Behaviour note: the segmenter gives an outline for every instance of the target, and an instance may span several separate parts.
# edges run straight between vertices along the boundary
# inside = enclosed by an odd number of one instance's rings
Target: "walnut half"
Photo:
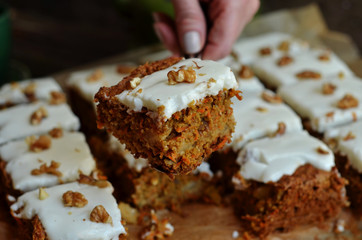
[[[33,152],[40,152],[50,148],[51,146],[51,139],[49,136],[45,135],[42,135],[37,138],[34,136],[30,136],[25,139],[25,140],[29,147],[29,150]]]
[[[250,79],[254,77],[254,74],[250,67],[246,66],[247,65],[242,65],[241,70],[239,72],[239,77],[243,79]]]
[[[346,109],[358,107],[359,103],[358,99],[354,97],[354,96],[350,94],[346,94],[341,100],[339,100],[337,104],[338,108],[342,109]]]
[[[62,174],[58,169],[60,165],[61,164],[55,161],[51,161],[51,163],[48,167],[46,164],[47,163],[42,164],[39,168],[40,169],[34,169],[31,171],[31,175],[51,174],[61,178]]]
[[[43,119],[47,117],[48,116],[48,112],[47,111],[44,107],[41,107],[34,112],[32,114],[30,117],[30,123],[33,125],[39,125]]]
[[[194,71],[192,67],[188,67],[187,69],[181,69],[177,71],[175,71],[171,70],[167,75],[168,79],[168,84],[170,85],[174,85],[176,84],[185,82],[186,83],[194,83],[196,79],[196,74],[195,69]]]
[[[88,203],[88,201],[82,193],[70,191],[68,191],[64,193],[62,197],[63,199],[64,206],[69,207],[76,207],[81,208],[87,205]]]
[[[98,223],[104,223],[113,225],[113,222],[111,217],[106,210],[102,205],[97,205],[92,211],[90,215],[90,221]]]

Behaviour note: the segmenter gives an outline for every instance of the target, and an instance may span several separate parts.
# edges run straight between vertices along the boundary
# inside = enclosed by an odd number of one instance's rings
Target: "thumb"
[[[186,54],[195,54],[200,52],[205,44],[206,34],[206,22],[204,14],[201,8],[198,0],[172,0],[175,11],[175,21],[177,34],[181,47]]]

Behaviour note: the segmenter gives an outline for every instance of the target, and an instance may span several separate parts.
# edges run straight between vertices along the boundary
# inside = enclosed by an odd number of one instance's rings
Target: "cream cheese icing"
[[[241,167],[239,172],[243,178],[265,183],[270,182],[276,182],[284,175],[291,175],[295,172],[297,168],[308,163],[319,169],[326,171],[330,171],[334,165],[334,156],[332,151],[321,141],[311,136],[305,131],[298,132],[288,133],[279,137],[262,139],[253,141],[245,145],[244,149],[240,152],[237,158],[237,162]],[[324,154],[317,152],[318,148],[322,150]]]
[[[83,98],[93,103],[94,101],[94,96],[98,91],[102,87],[109,87],[115,85],[122,80],[125,76],[130,73],[119,73],[117,70],[119,65],[132,68],[134,65],[130,63],[124,63],[122,64],[113,65],[105,66],[101,66],[95,69],[90,69],[72,73],[68,81],[68,85],[76,89],[81,94]],[[89,81],[89,77],[96,72],[94,71],[100,71],[102,75],[99,79],[93,81]]]
[[[321,133],[330,128],[340,125],[351,123],[351,122],[362,118],[362,80],[354,77],[347,77],[343,79],[336,78],[332,79],[326,79],[322,81],[306,81],[300,82],[294,85],[281,87],[278,92],[285,102],[291,106],[301,117],[306,118],[310,120],[312,129]],[[342,109],[338,108],[337,104],[346,94],[350,94],[359,101],[359,106],[347,109]],[[331,94],[327,95],[322,93],[322,87],[326,82],[335,86],[335,91]]]
[[[44,228],[48,238],[52,240],[111,240],[118,240],[120,234],[126,234],[125,230],[121,223],[121,214],[116,202],[112,194],[113,190],[111,186],[104,188],[73,182],[73,183],[64,184],[45,189],[49,196],[45,200],[40,200],[38,194],[38,190],[26,193],[19,197],[16,203],[11,206],[14,215],[19,218],[31,220],[33,217],[38,216]],[[65,207],[62,200],[62,196],[66,191],[80,192],[88,200],[88,204],[81,208],[75,207]],[[90,221],[90,214],[96,205],[102,205],[108,213],[112,219],[112,224],[106,223],[99,223]]]
[[[55,127],[59,127],[65,130],[78,130],[80,126],[79,120],[72,112],[70,108],[67,104],[54,105],[50,105],[44,102],[38,102],[29,104],[22,105],[18,105],[11,108],[0,111],[0,145],[8,141],[26,137],[27,136],[46,133],[47,132]],[[39,125],[32,125],[30,122],[30,118],[33,113],[41,107],[44,107],[48,113],[48,116],[41,121]]]
[[[265,58],[282,56],[284,53],[294,54],[298,53],[309,48],[309,44],[306,42],[295,38],[288,34],[279,32],[273,32],[260,35],[253,37],[242,38],[234,45],[233,49],[234,53],[238,56],[239,60],[246,64],[250,64]],[[269,48],[271,51],[270,55],[264,56],[259,53],[262,48]],[[284,51],[280,50],[279,47],[282,42],[288,42],[288,50]]]
[[[290,55],[293,60],[292,62],[284,66],[279,66],[277,63],[281,56],[261,59],[253,64],[252,63],[252,68],[257,76],[263,81],[272,87],[278,87],[286,85],[291,85],[301,81],[312,81],[317,79],[310,79],[302,80],[296,76],[298,74],[305,71],[310,71],[315,72],[321,75],[320,78],[332,78],[342,74],[346,76],[353,76],[352,72],[343,61],[338,58],[333,52],[323,49],[311,49],[311,50],[299,52],[298,54]],[[320,60],[320,56],[328,56],[330,60]]]
[[[232,142],[226,146],[231,148],[236,152],[240,150],[245,144],[251,140],[253,140],[271,135],[277,131],[279,123],[284,123],[286,128],[285,131],[287,132],[302,131],[302,125],[301,120],[290,107],[283,103],[271,103],[262,99],[262,91],[254,92],[244,92],[242,101],[233,101],[233,107],[236,124],[234,133],[232,135]],[[274,95],[271,91],[267,91],[269,95]]]
[[[29,102],[29,100],[24,93],[24,91],[27,87],[31,87],[33,90],[35,100],[50,101],[51,97],[50,93],[53,91],[58,92],[62,92],[62,91],[58,83],[52,78],[41,78],[39,79],[32,79],[19,82],[10,83],[3,85],[0,89],[0,105],[8,103],[15,104],[25,103]]]
[[[333,138],[333,139],[337,140],[337,151],[347,156],[350,165],[360,173],[362,173],[362,120],[345,126],[329,129],[325,134],[325,139],[329,140]]]
[[[0,153],[1,159],[7,163],[5,169],[12,179],[14,189],[24,192],[30,191],[42,187],[48,187],[56,185],[60,182],[69,182],[74,181],[79,178],[79,171],[86,175],[90,175],[92,171],[96,169],[96,165],[87,143],[83,134],[78,132],[64,132],[62,137],[58,138],[51,138],[51,144],[50,148],[39,152],[35,152],[29,151],[29,146],[24,139],[6,143],[0,147]],[[60,164],[59,168],[57,170],[63,175],[59,177],[49,174],[34,175],[30,174],[33,169],[38,169],[43,164],[50,165],[52,160]]]
[[[183,109],[187,108],[190,103],[200,100],[211,95],[217,95],[221,91],[225,89],[237,88],[237,83],[234,75],[230,68],[216,62],[210,60],[190,59],[183,60],[172,66],[163,70],[155,72],[151,75],[145,76],[137,87],[131,90],[126,90],[117,96],[118,100],[132,110],[138,112],[144,107],[151,111],[157,112],[159,107],[165,107],[161,117],[165,121],[171,117],[174,113]],[[196,79],[195,83],[181,83],[174,85],[169,85],[167,74],[171,71],[177,71],[181,66],[192,67],[196,73]],[[217,81],[208,81],[212,78]]]

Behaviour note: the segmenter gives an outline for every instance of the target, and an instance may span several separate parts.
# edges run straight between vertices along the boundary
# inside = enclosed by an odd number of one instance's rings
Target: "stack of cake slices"
[[[113,188],[96,166],[96,162],[91,153],[84,134],[78,131],[80,125],[79,120],[72,112],[66,101],[66,96],[56,81],[50,77],[42,79],[35,79],[3,85],[0,90],[0,166],[1,188],[10,206],[11,213],[19,225],[19,234],[21,239],[121,239],[125,237],[126,233],[121,221],[121,214],[116,201],[112,194]]]

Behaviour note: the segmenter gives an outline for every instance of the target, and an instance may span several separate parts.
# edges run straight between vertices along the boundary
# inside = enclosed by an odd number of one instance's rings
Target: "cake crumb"
[[[141,234],[141,239],[146,240],[156,240],[165,239],[173,235],[174,229],[173,225],[171,224],[167,218],[163,219],[164,220],[159,220],[153,208],[150,212],[150,214],[147,219],[148,223],[146,223],[146,227],[144,229]]]
[[[44,190],[46,189],[42,187],[40,188],[39,189],[39,195],[38,195],[40,200],[44,200],[48,198],[49,196],[49,194]]]

